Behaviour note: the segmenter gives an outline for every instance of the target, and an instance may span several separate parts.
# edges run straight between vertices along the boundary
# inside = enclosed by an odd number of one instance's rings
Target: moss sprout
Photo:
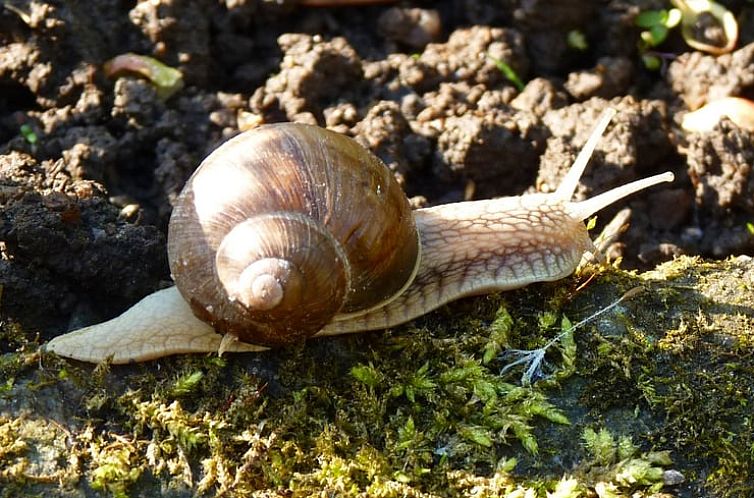
[[[504,61],[496,58],[489,54],[488,53],[488,58],[494,63],[497,68],[505,77],[509,81],[515,86],[518,91],[522,91],[524,89],[525,85],[519,76],[513,68],[508,64]]]
[[[159,98],[166,100],[182,89],[184,84],[182,73],[177,69],[170,67],[151,57],[132,53],[127,53],[116,56],[104,64],[104,73],[111,78],[116,78],[123,75],[137,75],[147,79],[151,82]]]

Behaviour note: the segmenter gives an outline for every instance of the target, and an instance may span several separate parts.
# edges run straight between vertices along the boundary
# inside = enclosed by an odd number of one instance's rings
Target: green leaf
[[[545,418],[550,421],[563,425],[570,425],[570,422],[566,415],[560,410],[547,403],[547,406],[541,405],[534,405],[531,410],[533,414],[541,416]]]
[[[639,13],[634,20],[634,24],[639,27],[647,29],[659,25],[664,25],[668,19],[668,11],[663,9],[659,10],[649,10]]]
[[[440,381],[444,384],[448,384],[462,382],[470,378],[479,378],[482,374],[482,369],[477,363],[468,363],[463,366],[451,369],[444,372],[440,375]]]
[[[582,434],[582,438],[586,448],[594,460],[599,464],[605,466],[614,462],[616,454],[616,445],[614,437],[607,429],[603,428],[598,432],[591,428],[587,427]]]
[[[547,494],[547,498],[578,498],[582,493],[577,479],[569,477],[563,477],[557,484],[553,492]]]
[[[634,445],[632,440],[630,436],[624,435],[619,437],[617,447],[617,456],[618,460],[625,460],[633,456],[638,451],[638,447]]]
[[[513,319],[505,307],[501,306],[497,312],[495,318],[490,326],[490,336],[484,350],[482,362],[486,364],[496,357],[508,342],[508,336],[513,324]]]
[[[393,386],[392,386],[388,392],[388,396],[392,398],[399,397],[404,394],[405,389],[403,385],[397,384]]]
[[[479,379],[472,382],[473,390],[474,394],[485,403],[496,400],[497,398],[497,389],[496,385],[492,382],[486,379]]]
[[[655,451],[647,453],[646,456],[647,460],[653,464],[666,467],[672,465],[672,459],[668,450],[662,451]]]
[[[668,10],[668,15],[664,25],[669,28],[673,28],[681,22],[682,18],[682,14],[680,10],[676,8]]]
[[[563,361],[560,377],[569,376],[575,372],[575,361],[577,357],[577,347],[574,338],[574,331],[570,320],[565,316],[563,316],[561,324],[560,348]]]
[[[415,403],[415,390],[410,386],[405,386],[404,389],[404,393],[406,397],[411,403]]]
[[[646,54],[642,54],[642,61],[645,67],[650,70],[659,70],[662,65],[662,62],[660,58],[654,55]]]
[[[20,127],[20,133],[24,138],[30,145],[34,145],[38,142],[38,138],[36,134],[33,130],[31,126],[27,124],[22,124]]]
[[[651,34],[653,42],[652,44],[653,46],[660,45],[667,37],[669,31],[667,27],[663,25],[657,25],[648,29]]]
[[[528,426],[522,426],[518,424],[513,424],[513,430],[515,435],[522,445],[526,451],[533,455],[538,455],[538,444],[535,437]]]
[[[194,391],[204,377],[204,373],[201,371],[196,371],[185,375],[178,378],[170,390],[170,395],[173,397],[180,397],[188,395]]]
[[[588,43],[586,37],[582,31],[575,29],[568,32],[567,37],[567,42],[568,46],[572,48],[580,51],[584,51],[588,49]]]
[[[400,483],[404,484],[408,484],[411,482],[411,478],[407,473],[400,471],[396,471],[393,475],[394,480],[395,480]]]
[[[458,430],[459,434],[465,439],[484,447],[491,447],[493,443],[493,440],[489,430],[487,428],[479,426],[461,426]]]
[[[502,346],[498,343],[490,341],[485,345],[482,362],[485,364],[487,364],[491,361],[501,352]]]
[[[648,485],[662,480],[663,474],[663,469],[658,467],[653,467],[649,461],[637,458],[628,461],[623,464],[621,470],[616,473],[615,479],[617,483],[626,486],[633,486],[637,484],[642,485]]]
[[[360,364],[353,367],[350,372],[353,377],[360,382],[370,387],[374,388],[378,386],[382,380],[382,374],[375,368],[371,362],[369,365]]]
[[[595,486],[595,492],[599,498],[620,498],[624,496],[619,490],[616,484],[612,483],[607,483],[603,481],[599,481]]]
[[[398,441],[397,450],[403,450],[408,449],[416,445],[417,441],[421,434],[417,432],[413,418],[409,416],[403,427],[398,429]]]
[[[407,397],[412,403],[415,402],[415,394],[421,394],[428,397],[436,387],[436,383],[430,378],[429,371],[429,364],[427,361],[423,366],[418,369],[414,375],[410,378],[408,383],[405,387]]]
[[[499,461],[496,466],[496,472],[508,473],[513,471],[517,465],[518,461],[516,458],[512,457],[510,458],[504,458]]]
[[[523,90],[525,85],[514,70],[505,62],[501,60],[497,59],[492,56],[488,54],[488,56],[494,63],[498,69],[519,91]]]

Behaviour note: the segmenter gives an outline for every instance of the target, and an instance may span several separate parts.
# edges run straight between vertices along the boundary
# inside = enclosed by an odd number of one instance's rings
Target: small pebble
[[[670,469],[663,472],[663,483],[667,486],[675,486],[680,484],[684,482],[685,478],[683,474],[677,470]]]

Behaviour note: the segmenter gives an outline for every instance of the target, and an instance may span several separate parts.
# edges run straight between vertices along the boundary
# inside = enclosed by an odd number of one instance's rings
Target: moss
[[[74,496],[77,489],[39,481],[53,476],[79,488],[90,486],[109,496],[144,496],[166,492],[234,496],[588,496],[659,496],[665,471],[679,469],[693,485],[720,496],[740,496],[752,477],[753,433],[749,408],[753,401],[752,298],[741,297],[742,285],[751,285],[754,270],[739,260],[716,265],[683,259],[642,276],[605,268],[551,284],[458,302],[394,331],[323,340],[258,355],[177,357],[132,367],[90,366],[62,361],[28,347],[6,352],[0,360],[14,378],[1,404],[0,466],[5,469],[0,486],[18,497],[54,490],[58,496]],[[540,348],[567,330],[543,358],[549,375],[530,385],[520,384],[521,369],[502,374],[505,350]],[[583,326],[572,330],[569,323],[593,314],[639,284],[644,291]],[[39,473],[39,448],[60,448]],[[39,436],[43,427],[52,439]],[[734,274],[738,283],[723,280]]]
[[[691,474],[708,475],[703,483],[715,496],[743,496],[750,491],[750,484],[754,476],[754,432],[749,409],[754,401],[754,359],[751,354],[754,317],[754,305],[750,288],[754,272],[746,259],[711,264],[692,258],[681,258],[643,276],[650,291],[627,318],[625,331],[612,337],[595,336],[589,350],[600,353],[581,357],[589,364],[582,369],[590,379],[590,387],[584,391],[582,400],[590,405],[595,415],[625,404],[626,399],[637,400],[637,410],[646,410],[665,418],[646,433],[647,442],[664,445],[683,456]],[[663,315],[665,331],[643,326],[651,321],[640,315]],[[657,300],[647,302],[647,297]]]
[[[46,420],[42,417],[24,415],[16,418],[0,417],[0,498],[33,495],[56,485],[62,487],[71,486],[80,480],[79,458],[71,450],[66,432],[58,425]]]
[[[128,496],[127,490],[130,485],[136,482],[144,470],[145,464],[138,464],[140,455],[137,447],[129,441],[119,440],[110,442],[102,439],[98,439],[89,445],[92,464],[89,475],[89,482],[93,489],[106,491],[116,498],[124,498]]]
[[[26,370],[34,366],[34,362],[38,357],[32,353],[38,346],[33,339],[29,338],[24,330],[17,324],[13,322],[4,320],[0,320],[0,396],[7,395],[12,389],[17,378]],[[0,284],[0,298],[2,293],[2,287]]]

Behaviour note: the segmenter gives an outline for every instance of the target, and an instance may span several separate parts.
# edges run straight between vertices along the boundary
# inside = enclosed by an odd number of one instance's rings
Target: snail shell
[[[420,256],[419,237],[408,201],[389,169],[379,159],[348,138],[327,130],[303,124],[283,123],[263,126],[229,140],[207,157],[188,181],[175,206],[168,232],[168,255],[172,275],[179,290],[198,318],[211,324],[214,329],[262,346],[292,343],[316,333],[338,314],[355,315],[383,305],[409,285],[418,268]]]

